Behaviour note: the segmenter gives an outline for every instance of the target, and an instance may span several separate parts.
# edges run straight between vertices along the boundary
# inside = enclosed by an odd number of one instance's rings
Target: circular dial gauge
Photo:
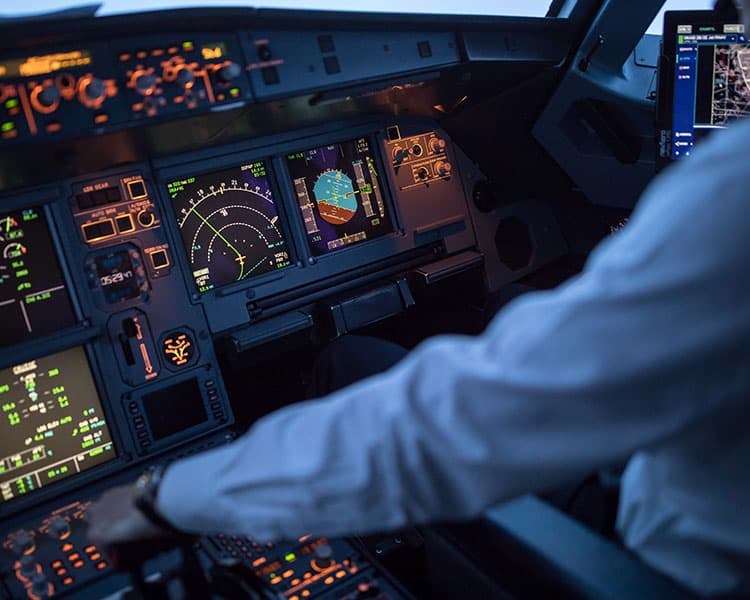
[[[196,285],[201,292],[234,282],[241,281],[288,266],[290,262],[285,240],[267,180],[257,176],[265,169],[243,172],[241,177],[216,177],[222,175],[233,175],[227,172],[195,178],[192,184],[183,185],[183,191],[172,192],[174,184],[170,184],[170,192],[177,207],[177,218]]]

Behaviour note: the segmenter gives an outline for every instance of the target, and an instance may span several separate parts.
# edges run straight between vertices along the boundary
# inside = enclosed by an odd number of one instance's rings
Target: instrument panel
[[[353,115],[350,120],[169,153],[144,143],[127,158],[104,169],[69,169],[38,186],[6,192],[0,199],[0,450],[0,596],[39,598],[79,592],[113,570],[102,553],[85,542],[85,511],[92,497],[115,482],[130,481],[143,467],[228,442],[236,436],[234,408],[227,392],[219,354],[239,339],[280,341],[301,322],[328,336],[331,299],[344,292],[354,299],[375,286],[384,307],[368,306],[367,319],[378,319],[409,303],[407,276],[413,268],[477,246],[460,173],[448,171],[405,189],[390,147],[403,141],[411,153],[418,138],[433,149],[428,163],[457,164],[458,154],[447,135],[430,119]],[[15,49],[0,55],[0,154],[75,139],[84,152],[120,129],[147,131],[151,124],[179,120],[195,113],[241,115],[234,109],[291,91],[318,91],[362,78],[347,66],[346,48],[385,45],[379,37],[303,32],[305,44],[315,43],[320,55],[302,57],[305,72],[330,76],[314,85],[309,76],[297,78],[300,56],[288,54],[289,33],[222,29],[207,33],[181,29],[179,34],[91,35],[91,42]],[[240,557],[258,577],[287,597],[339,598],[399,595],[379,579],[370,564],[346,541],[310,537],[264,548],[249,538],[220,536],[202,541],[205,555],[215,560]],[[367,76],[376,78],[394,70],[415,71],[458,61],[453,34],[391,34],[410,54],[387,66],[381,59],[370,61]],[[349,326],[368,322],[352,313]]]

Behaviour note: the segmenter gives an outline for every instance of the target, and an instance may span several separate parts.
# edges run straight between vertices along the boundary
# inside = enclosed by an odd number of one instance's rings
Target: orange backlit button
[[[334,579],[331,575],[324,580],[324,582],[327,586],[328,585],[332,584],[334,581]]]
[[[302,597],[308,598],[311,594],[310,590],[303,590],[301,593]]]
[[[342,570],[339,570],[335,575],[337,579],[340,579],[346,576],[347,575],[346,571]]]
[[[68,577],[63,580],[63,584],[66,585],[70,585],[73,583],[73,579],[72,577]]]
[[[94,116],[94,120],[95,124],[103,124],[109,121],[109,115],[105,113],[99,113]]]
[[[89,557],[91,561],[96,561],[102,558],[102,556],[99,552],[92,554]]]
[[[292,579],[290,583],[291,583],[292,586],[297,586],[302,581],[298,578],[294,578],[296,579]]]
[[[127,53],[121,53],[119,56],[119,60],[122,62],[126,62],[130,60],[131,59],[131,55]]]
[[[292,569],[288,569],[290,570],[285,571],[282,575],[283,578],[287,579],[293,576],[294,574],[294,570]]]
[[[58,570],[57,568],[56,574],[61,577],[66,575],[67,574],[67,570],[64,568],[59,568]]]
[[[61,546],[62,553],[66,553],[71,552],[74,548],[74,547],[71,543],[66,543]]]
[[[278,576],[271,579],[270,582],[273,585],[275,585],[281,582],[282,580],[282,578]]]
[[[267,560],[265,557],[261,557],[252,562],[253,567],[257,567],[263,565],[266,561]]]
[[[48,123],[45,126],[45,130],[49,133],[54,133],[58,132],[62,130],[62,126],[61,122],[53,121]]]
[[[96,546],[92,545],[88,545],[84,550],[87,554],[92,554],[90,553],[96,552]]]
[[[81,558],[79,553],[75,553],[71,554],[67,557],[70,562],[74,562],[79,560]]]
[[[58,560],[55,561],[51,563],[51,568],[56,569],[61,568],[63,565],[62,561]]]
[[[312,577],[312,573],[308,572],[306,572],[303,576],[304,579],[310,579]]]
[[[299,600],[299,596],[295,595],[289,598],[289,600]]]
[[[96,568],[99,570],[102,570],[108,567],[108,563],[106,561],[102,561],[96,564]]]
[[[77,569],[82,568],[84,565],[84,561],[80,560],[79,560],[74,563],[73,562],[73,567]]]

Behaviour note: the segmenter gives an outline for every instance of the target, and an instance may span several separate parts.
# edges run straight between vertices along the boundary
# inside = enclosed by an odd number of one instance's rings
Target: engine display
[[[376,165],[367,138],[360,138],[287,155],[287,162],[312,253],[317,256],[354,244],[386,235],[394,231],[392,220],[386,210],[386,204]]]
[[[115,458],[116,454],[83,347],[76,347],[0,371],[0,404],[2,411],[0,418],[0,502],[10,500],[69,477]]]
[[[75,323],[75,317],[43,211],[34,207],[0,215],[0,321],[3,325],[0,337],[0,346],[10,345],[33,337],[50,333]]]
[[[178,224],[190,264],[196,288],[202,292],[278,270],[291,265],[287,242],[282,229],[263,160],[225,170],[186,178],[167,184],[168,193],[174,205]]]

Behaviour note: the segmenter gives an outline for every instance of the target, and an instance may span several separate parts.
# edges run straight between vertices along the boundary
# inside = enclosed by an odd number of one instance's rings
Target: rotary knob
[[[323,570],[329,567],[333,562],[333,550],[328,544],[323,544],[317,547],[314,550],[313,566],[320,570]]]
[[[48,526],[48,533],[52,538],[61,540],[66,538],[70,535],[71,531],[68,521],[61,517],[57,517],[51,521]]]
[[[446,177],[450,175],[452,170],[452,166],[450,162],[444,161],[439,161],[435,163],[435,170],[438,175],[442,177]]]
[[[216,77],[219,82],[224,83],[228,83],[240,76],[242,72],[241,68],[238,64],[233,62],[228,63],[217,70]]]
[[[445,152],[446,146],[446,141],[440,138],[432,138],[429,143],[430,150],[434,153],[437,154]]]
[[[38,101],[43,107],[48,108],[52,107],[59,101],[60,97],[60,93],[56,85],[51,85],[43,88],[38,95]]]
[[[38,572],[38,563],[36,558],[33,554],[29,554],[21,557],[19,561],[20,563],[20,571],[22,576],[29,578],[33,575]]]
[[[86,98],[92,101],[98,100],[104,96],[106,92],[105,82],[98,78],[92,77],[88,83],[85,86],[83,91]]]
[[[188,67],[184,67],[179,69],[176,75],[175,79],[178,85],[186,88],[191,86],[194,80],[194,74],[192,70]]]
[[[46,576],[42,573],[37,572],[31,578],[31,593],[38,597],[43,598],[51,596],[49,582]]]
[[[134,83],[135,90],[140,94],[146,96],[153,94],[155,90],[157,82],[157,79],[155,75],[146,73],[142,73],[136,76]]]
[[[26,554],[31,554],[35,549],[35,543],[33,538],[27,531],[23,531],[14,537],[12,544],[13,551],[19,556]]]

